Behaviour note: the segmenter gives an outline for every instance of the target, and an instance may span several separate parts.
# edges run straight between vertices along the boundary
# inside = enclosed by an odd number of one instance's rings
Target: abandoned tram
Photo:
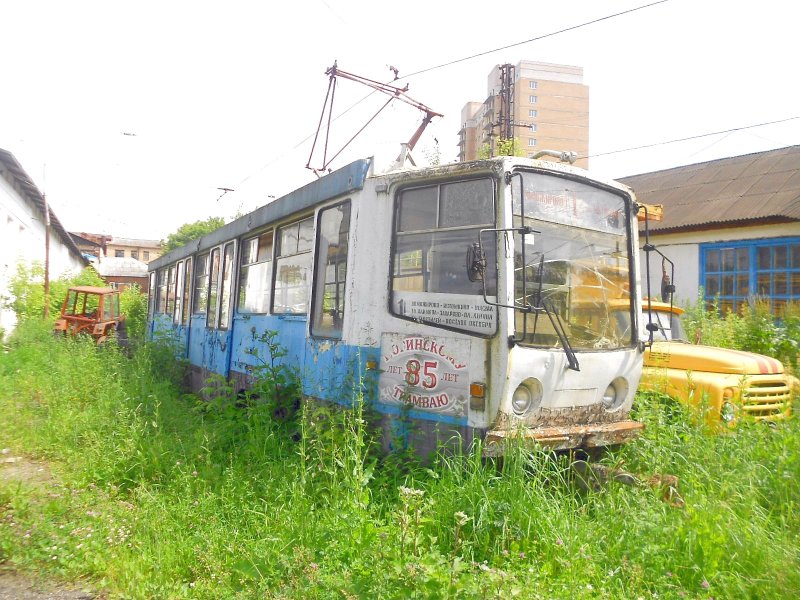
[[[353,162],[149,263],[150,273],[149,336],[171,338],[191,365],[193,387],[199,388],[212,372],[247,389],[258,361],[270,357],[264,334],[270,333],[286,354],[279,359],[299,374],[304,398],[349,406],[358,391],[380,415],[386,447],[403,436],[423,453],[455,438],[467,445],[480,438],[487,454],[502,453],[504,439],[517,436],[556,449],[603,446],[627,441],[637,435],[642,425],[628,418],[641,370],[637,205],[631,191],[621,184],[597,179],[577,167],[544,160],[504,157],[479,161],[373,174],[371,158]],[[631,315],[619,320],[618,307],[627,301]]]

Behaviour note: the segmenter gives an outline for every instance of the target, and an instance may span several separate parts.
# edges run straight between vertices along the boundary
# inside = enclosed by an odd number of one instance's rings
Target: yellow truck
[[[756,420],[773,420],[784,419],[790,415],[793,395],[800,391],[800,382],[793,376],[785,372],[782,363],[772,358],[754,353],[689,343],[680,319],[683,310],[664,302],[644,300],[641,334],[649,339],[649,331],[653,330],[653,343],[644,352],[644,367],[639,389],[662,391],[684,403],[705,411],[707,423],[732,425],[744,415]]]

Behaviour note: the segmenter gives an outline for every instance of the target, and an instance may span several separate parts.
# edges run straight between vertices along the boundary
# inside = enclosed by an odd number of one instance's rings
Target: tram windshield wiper
[[[549,307],[543,298],[544,256],[541,255],[537,278],[537,290],[535,296],[535,305],[530,308],[536,313],[534,319],[534,326],[532,334],[535,336],[538,323],[538,316],[542,311],[547,315],[556,334],[567,358],[569,368],[576,371],[580,371],[580,366],[576,355],[570,343],[566,329],[555,307],[551,304]]]

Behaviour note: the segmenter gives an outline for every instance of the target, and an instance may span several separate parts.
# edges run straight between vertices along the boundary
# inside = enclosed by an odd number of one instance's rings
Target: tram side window
[[[209,278],[208,291],[207,314],[207,327],[213,327],[215,323],[217,310],[220,258],[220,248],[215,248],[210,255]]]
[[[244,241],[241,250],[242,257],[240,274],[238,306],[240,312],[263,314],[269,312],[273,240],[273,232],[270,231]]]
[[[217,328],[222,329],[228,329],[229,323],[231,304],[231,289],[234,260],[234,243],[230,242],[224,246],[222,266],[222,275],[220,283],[219,300],[220,304],[219,319],[217,324]]]
[[[176,276],[176,268],[173,264],[168,271],[168,275],[166,299],[165,309],[164,312],[170,316],[174,313],[175,307]]]
[[[180,324],[180,313],[183,303],[183,296],[184,288],[183,284],[184,276],[184,261],[179,261],[176,266],[175,303],[174,302],[173,321],[174,324]]]
[[[316,336],[337,338],[341,337],[345,302],[345,286],[347,266],[350,219],[350,205],[349,201],[319,212],[317,252],[315,270],[311,333]]]
[[[167,284],[168,270],[165,268],[158,271],[158,283],[156,301],[156,313],[166,313],[167,291]]]
[[[153,316],[155,307],[155,301],[157,292],[156,279],[156,273],[152,271],[149,275],[148,300],[148,316],[151,317]]]
[[[181,324],[186,325],[189,319],[190,305],[191,282],[192,268],[192,258],[187,258],[185,262],[184,269],[183,301],[181,315]]]
[[[308,312],[308,281],[311,270],[311,251],[313,239],[313,217],[277,229],[277,241],[278,245],[275,269],[275,280],[273,300],[273,312],[277,314],[304,314]]]
[[[209,263],[210,259],[209,254],[199,255],[196,263],[195,272],[194,304],[193,311],[194,314],[203,314],[207,311],[208,297]]]

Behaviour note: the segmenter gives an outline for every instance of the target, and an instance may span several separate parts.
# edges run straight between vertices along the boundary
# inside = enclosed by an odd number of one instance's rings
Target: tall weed
[[[797,370],[800,353],[800,303],[790,303],[783,307],[780,315],[774,315],[768,302],[756,300],[751,304],[744,305],[739,312],[727,312],[723,315],[716,300],[708,307],[701,290],[696,302],[687,307],[683,320],[689,339],[707,345],[741,350],[758,353],[776,358],[793,370]]]
[[[573,477],[570,457],[510,446],[503,462],[483,459],[480,446],[439,453],[429,465],[377,454],[368,404],[359,394],[358,375],[347,385],[353,410],[303,403],[289,426],[274,395],[293,388],[292,375],[267,356],[260,393],[242,395],[225,381],[212,381],[206,399],[180,392],[181,368],[169,346],[144,345],[128,357],[77,341],[52,339],[47,326],[30,323],[19,328],[15,344],[0,359],[0,446],[17,454],[50,460],[58,482],[42,490],[0,482],[0,555],[22,568],[35,568],[67,578],[89,577],[113,595],[131,598],[467,598],[794,597],[800,586],[799,515],[800,427],[794,418],[772,428],[748,422],[725,435],[709,435],[690,411],[662,396],[650,394],[637,398],[637,417],[648,425],[640,440],[605,455],[603,463],[641,474],[675,474],[686,508],[672,506],[647,484],[584,490]]]

